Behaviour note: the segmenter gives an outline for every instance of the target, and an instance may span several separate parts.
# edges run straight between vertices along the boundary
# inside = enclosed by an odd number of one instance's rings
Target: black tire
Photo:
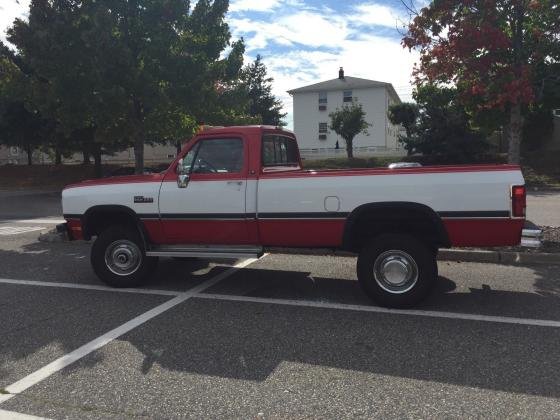
[[[141,285],[148,279],[155,269],[158,261],[158,257],[146,257],[145,253],[144,244],[137,229],[119,226],[111,226],[103,231],[97,238],[92,246],[91,253],[91,263],[94,271],[101,280],[110,286],[120,288],[135,287]],[[121,270],[121,268],[127,267],[126,258],[130,255],[131,257],[129,262],[130,268]],[[125,258],[119,266],[115,265],[121,263],[120,258]]]
[[[366,294],[379,305],[399,308],[412,306],[423,300],[430,292],[435,284],[438,274],[436,255],[433,248],[413,236],[402,234],[384,234],[374,238],[359,254],[357,265],[357,272],[359,283]]]

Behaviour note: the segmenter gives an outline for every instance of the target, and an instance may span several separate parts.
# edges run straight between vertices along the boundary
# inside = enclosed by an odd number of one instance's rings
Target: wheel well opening
[[[348,217],[345,228],[343,242],[343,247],[349,251],[358,252],[364,246],[370,242],[373,237],[387,233],[399,233],[411,235],[436,248],[449,246],[449,240],[444,226],[438,215],[427,207],[419,205],[402,205],[385,206],[379,205],[365,206],[355,211]]]
[[[94,236],[98,236],[101,232],[111,226],[116,225],[134,229],[139,229],[138,220],[131,214],[123,210],[96,209],[87,213],[84,218],[83,223],[84,239],[90,239]]]

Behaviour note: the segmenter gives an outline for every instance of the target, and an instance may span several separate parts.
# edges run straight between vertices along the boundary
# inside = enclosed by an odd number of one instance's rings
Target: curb
[[[560,253],[532,253],[526,252],[504,251],[472,250],[441,249],[438,254],[438,260],[447,261],[452,261],[475,262],[500,264],[509,265],[526,265],[539,264],[560,265]]]
[[[64,242],[68,241],[68,237],[66,233],[64,232],[58,232],[56,228],[55,228],[39,235],[38,240],[38,241],[42,242],[51,243],[60,242]]]
[[[556,193],[560,192],[560,187],[552,186],[547,186],[531,185],[527,185],[527,192],[531,192],[536,193],[543,192],[545,193],[549,192]]]

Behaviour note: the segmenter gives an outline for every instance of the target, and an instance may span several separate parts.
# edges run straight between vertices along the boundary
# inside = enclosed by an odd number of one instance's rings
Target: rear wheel
[[[436,254],[431,247],[412,236],[403,234],[384,234],[377,237],[367,246],[363,248],[358,258],[357,271],[359,283],[366,294],[380,305],[390,307],[406,307],[414,305],[426,297],[433,287],[438,274],[436,258]]]
[[[151,257],[146,257],[144,246],[139,233],[134,228],[126,228],[119,226],[111,226],[103,231],[97,238],[92,247],[91,254],[91,261],[94,271],[101,280],[111,286],[120,288],[129,287],[134,287],[143,284],[153,272],[157,265],[157,258]]]

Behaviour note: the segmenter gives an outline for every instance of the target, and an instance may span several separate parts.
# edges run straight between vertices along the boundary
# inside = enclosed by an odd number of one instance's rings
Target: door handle
[[[243,181],[229,181],[228,180],[227,185],[236,185],[241,186],[243,183]]]

